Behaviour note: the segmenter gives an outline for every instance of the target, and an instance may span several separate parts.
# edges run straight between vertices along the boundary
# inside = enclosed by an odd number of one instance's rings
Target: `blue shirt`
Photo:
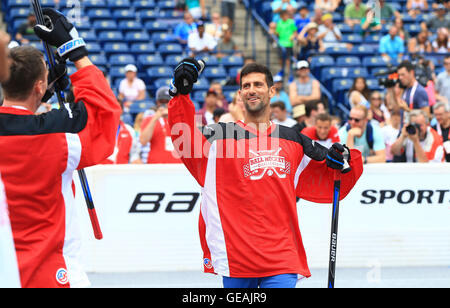
[[[377,125],[372,125],[373,131],[373,151],[385,150],[385,146],[383,134],[381,128]],[[363,157],[368,157],[370,153],[370,148],[367,142],[367,136],[366,138],[367,128],[361,137],[354,137],[354,148],[361,151]],[[347,142],[348,131],[347,130],[347,125],[342,126],[338,131],[341,143],[346,144]]]
[[[403,54],[405,51],[404,45],[404,41],[398,36],[394,37],[393,41],[389,34],[382,37],[379,44],[379,52],[383,54],[387,54],[390,58],[394,58],[395,60],[397,58],[399,54]]]
[[[304,19],[300,17],[295,19],[295,24],[297,28],[298,33],[300,33],[302,31],[303,27],[307,25],[311,21],[309,17],[308,17]]]
[[[196,31],[197,29],[197,27],[195,23],[193,23],[190,25],[184,22],[178,24],[175,29],[174,31],[174,35],[184,41],[187,41],[188,39],[189,34]]]
[[[275,94],[270,101],[270,103],[275,103],[273,102],[282,101],[285,105],[286,109],[290,114],[292,111],[292,106],[291,106],[288,94],[284,91],[280,91],[280,93],[279,94]]]

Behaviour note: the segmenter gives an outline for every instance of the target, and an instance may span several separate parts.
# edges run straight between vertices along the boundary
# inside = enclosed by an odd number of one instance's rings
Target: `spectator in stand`
[[[283,74],[285,73],[285,67],[286,69],[286,75],[289,76],[291,72],[291,59],[293,55],[293,51],[294,41],[296,37],[297,33],[297,29],[294,21],[287,10],[282,10],[280,13],[280,18],[277,23],[275,32],[279,40],[279,45],[285,48],[281,51],[280,60],[281,69]]]
[[[333,22],[333,15],[328,13],[322,16],[323,24],[318,27],[318,38],[323,41],[323,45],[325,49],[331,47],[345,47],[349,50],[353,48],[352,44],[346,43],[341,42],[342,38],[342,34],[338,27]]]
[[[223,92],[223,89],[221,83],[218,81],[212,81],[210,85],[209,91],[210,90],[211,90],[215,92],[217,96],[217,102],[216,106],[219,108],[223,108],[226,112],[228,109],[228,102]]]
[[[332,125],[332,120],[331,116],[327,113],[321,113],[316,116],[315,125],[313,126],[304,128],[301,133],[316,141],[320,144],[330,149],[333,143],[340,142],[338,130],[335,126]]]
[[[398,31],[398,35],[407,45],[407,41],[408,43],[410,39],[410,35],[409,32],[404,28],[404,24],[403,21],[401,17],[397,17],[396,19],[395,17],[394,25],[397,27]]]
[[[213,90],[209,89],[206,94],[204,101],[203,108],[198,111],[196,115],[197,122],[197,126],[203,126],[207,125],[214,124],[214,116],[213,118],[214,111],[217,107],[217,103],[218,99],[217,93]]]
[[[309,63],[304,60],[299,60],[296,65],[295,79],[289,84],[289,99],[292,106],[295,106],[301,104],[305,104],[310,101],[320,100],[321,96],[320,85],[318,81],[311,76],[310,72]]]
[[[427,0],[408,0],[406,6],[408,13],[411,17],[415,19],[418,15],[425,11],[428,11],[429,8]]]
[[[433,110],[435,118],[437,123],[431,127],[442,137],[443,141],[443,145],[445,154],[445,158],[446,162],[450,162],[450,105],[447,103],[440,102],[435,104]]]
[[[371,124],[368,118],[368,109],[362,105],[357,105],[351,109],[348,120],[348,123],[339,129],[339,135],[341,142],[347,145],[351,149],[358,149],[362,154],[365,163],[382,163],[386,162],[385,153],[385,145],[383,135],[380,127],[376,125]]]
[[[299,133],[300,132],[306,127],[311,127],[315,125],[315,123],[317,115],[321,114],[326,112],[324,104],[319,100],[313,100],[315,101],[310,101],[305,104],[305,108],[304,109],[305,115],[304,119],[300,122],[296,120],[299,124],[294,126],[294,128],[298,129]],[[294,113],[295,111],[295,106],[294,108]]]
[[[311,22],[311,18],[309,16],[309,11],[307,6],[305,5],[301,5],[298,11],[298,13],[295,17],[294,19],[296,28],[297,28],[297,32],[300,33],[303,28],[308,24]]]
[[[421,32],[417,34],[417,36],[410,39],[408,45],[408,52],[412,54],[417,54],[428,53],[432,52],[432,45],[428,38],[430,32],[422,30]]]
[[[293,112],[292,116],[295,121],[297,122],[292,128],[296,131],[300,133],[306,126],[305,122],[306,116],[306,111],[305,106],[303,103],[302,105],[298,105],[293,108]]]
[[[384,0],[377,0],[379,1],[379,5],[380,13],[381,23],[384,24],[391,21],[394,17],[397,18],[401,18],[401,17],[400,13],[393,8],[392,5],[391,5]]]
[[[361,30],[362,36],[365,36],[370,34],[370,33],[379,31],[382,29],[381,20],[375,16],[375,12],[372,8],[368,8],[367,7],[365,16],[361,19]]]
[[[298,58],[300,60],[310,60],[311,54],[316,53],[320,53],[325,51],[325,48],[323,42],[318,36],[318,26],[315,22],[311,22],[303,28],[303,30],[297,35],[297,40],[301,48]]]
[[[215,48],[217,44],[214,38],[209,34],[205,32],[205,26],[203,21],[199,20],[197,23],[197,32],[194,32],[188,35],[188,47],[191,53],[192,58],[201,54],[210,54]]]
[[[220,117],[219,122],[224,122],[224,123],[240,121],[244,119],[244,113],[245,109],[244,104],[239,94],[235,93],[233,99],[233,100],[229,105],[229,112],[224,114]]]
[[[340,3],[340,0],[315,0],[315,3],[314,8],[316,9],[320,9],[322,12],[327,13],[333,13],[338,7]]]
[[[360,25],[362,20],[365,16],[367,8],[362,2],[362,0],[353,0],[353,2],[352,3],[348,3],[345,7],[344,14],[344,20],[346,24],[352,27],[356,25]]]
[[[168,123],[168,112],[167,105],[171,98],[169,94],[169,87],[165,86],[158,89],[156,93],[156,110],[153,115],[146,117],[142,122],[139,140],[142,146],[142,161],[145,163],[182,163],[178,155],[175,151],[172,142],[170,129]]]
[[[216,47],[216,52],[215,56],[220,59],[224,57],[229,55],[238,56],[242,56],[242,52],[240,51],[238,46],[235,42],[232,37],[232,32],[230,27],[226,24],[224,24],[223,27],[223,35],[221,39],[219,41]]]
[[[218,42],[220,41],[223,35],[223,23],[222,23],[220,14],[214,11],[211,15],[211,22],[207,22],[205,26],[205,32],[208,33]]]
[[[422,29],[425,30],[429,31],[431,36],[435,32],[440,28],[444,28],[449,29],[450,27],[450,16],[447,14],[445,6],[443,4],[439,4],[436,8],[434,12],[434,16],[428,19],[428,21],[423,21],[421,24]]]
[[[437,31],[437,35],[435,40],[431,43],[432,47],[432,51],[436,53],[444,53],[446,54],[450,53],[450,46],[449,33],[447,28],[439,28]]]
[[[332,125],[338,129],[339,130],[341,126],[342,121],[340,117],[338,116],[335,115],[331,116],[331,121]]]
[[[358,77],[354,79],[352,86],[349,91],[349,99],[350,107],[352,108],[357,105],[363,105],[367,108],[371,107],[370,106],[369,97],[370,99],[370,90],[367,85],[365,78],[361,77]]]
[[[191,33],[197,32],[197,26],[192,15],[192,14],[187,11],[184,14],[184,16],[183,21],[176,26],[174,30],[174,35],[178,40],[182,47],[184,48],[187,46],[188,42],[188,38]]]
[[[298,123],[293,119],[288,116],[288,112],[287,112],[285,104],[281,101],[277,101],[275,102],[270,104],[272,115],[271,114],[272,121],[273,123],[289,127],[293,127],[293,126]]]
[[[106,159],[101,164],[142,164],[140,157],[141,146],[138,138],[137,138],[133,127],[121,120],[119,123],[119,127],[117,132],[115,145],[113,153]],[[122,109],[123,111],[123,104],[121,104]]]
[[[409,112],[414,109],[421,109],[427,114],[429,119],[430,113],[430,109],[429,100],[427,92],[423,86],[416,80],[415,73],[415,68],[413,64],[406,60],[401,62],[397,68],[399,81],[401,85],[397,84],[394,90],[396,100],[399,107],[404,111]],[[403,112],[402,113],[402,119],[404,119]]]
[[[219,107],[215,109],[213,113],[213,117],[214,123],[218,123],[220,120],[220,119],[226,112],[223,108]]]
[[[276,25],[280,18],[281,18],[280,15],[281,11],[286,10],[289,12],[290,16],[294,16],[296,10],[298,5],[296,1],[290,0],[275,0],[271,2],[272,12],[272,20],[269,24],[269,32],[273,34],[277,33],[276,32]]]
[[[401,60],[405,52],[405,48],[403,40],[398,36],[398,30],[395,25],[391,25],[389,29],[389,33],[381,38],[379,45],[379,52],[386,62],[390,62],[392,59],[396,59]]]
[[[238,0],[221,0],[221,17],[227,19],[226,23],[229,24],[229,25],[232,30],[234,26],[233,20],[234,22],[235,16],[235,9],[237,1]]]
[[[36,24],[36,18],[33,12],[28,13],[27,21],[23,23],[19,26],[19,27],[15,36],[15,40],[21,44],[28,44],[29,42],[29,37],[32,36],[37,38],[37,37],[34,32],[34,29],[33,29]]]
[[[398,110],[393,110],[390,114],[390,118],[389,123],[381,128],[384,137],[386,158],[386,162],[392,162],[393,160],[393,155],[391,151],[392,144],[396,141],[398,136],[399,136],[401,125],[401,115],[399,110],[397,109]]]
[[[203,0],[187,0],[185,1],[186,5],[186,9],[191,13],[193,18],[196,20],[201,19],[201,18],[206,19],[206,12],[205,1]]]
[[[409,115],[409,125],[404,125],[401,131],[400,137],[392,145],[391,149],[395,162],[444,162],[444,151],[442,138],[434,129],[429,126],[428,114],[421,110],[413,110]]]
[[[128,112],[128,109],[133,102],[145,99],[146,95],[146,87],[144,81],[137,77],[137,68],[134,64],[129,64],[125,66],[125,78],[121,81],[119,85],[119,89],[118,100],[122,102],[123,106],[124,112]]]
[[[371,93],[370,98],[370,105],[369,114],[368,118],[371,120],[372,124],[376,124],[381,127],[385,126],[388,121],[389,123],[390,115],[390,114],[388,110],[383,102],[383,98],[381,93],[377,91],[375,91]]]
[[[271,98],[270,102],[273,103],[278,101],[282,101],[284,104],[289,115],[292,111],[292,107],[289,99],[289,95],[284,91],[283,82],[283,77],[278,74],[273,77],[274,84],[273,86],[275,90],[275,95]]]
[[[436,88],[435,86],[436,94],[436,100],[439,102],[443,102],[449,104],[450,104],[450,55],[447,55],[444,59],[444,66],[445,70],[443,72],[439,73],[437,77],[436,78]]]
[[[318,9],[314,9],[314,14],[311,19],[311,22],[313,22],[317,24],[317,26],[323,25],[322,24],[322,18],[324,14],[323,14],[322,10]]]

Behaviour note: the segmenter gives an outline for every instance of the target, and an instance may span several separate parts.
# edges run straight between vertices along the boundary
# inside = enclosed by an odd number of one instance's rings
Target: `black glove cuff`
[[[88,55],[88,51],[87,51],[86,47],[83,46],[76,49],[67,54],[68,57],[71,62],[74,62],[81,59],[82,58]]]

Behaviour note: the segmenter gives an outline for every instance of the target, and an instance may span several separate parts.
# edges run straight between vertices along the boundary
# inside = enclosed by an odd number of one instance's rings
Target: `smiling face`
[[[239,95],[240,95],[244,104],[246,111],[250,114],[256,116],[260,115],[267,111],[270,112],[269,106],[271,97],[273,97],[275,90],[273,87],[269,87],[267,83],[265,74],[261,73],[254,72],[249,74],[242,77],[242,85],[239,91]]]

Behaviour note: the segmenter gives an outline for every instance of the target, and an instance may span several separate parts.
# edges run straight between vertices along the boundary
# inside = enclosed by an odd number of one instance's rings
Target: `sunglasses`
[[[381,100],[381,97],[372,97],[372,100]]]
[[[351,117],[349,117],[348,120],[348,122],[355,121],[357,123],[359,123],[362,119],[355,118]]]

